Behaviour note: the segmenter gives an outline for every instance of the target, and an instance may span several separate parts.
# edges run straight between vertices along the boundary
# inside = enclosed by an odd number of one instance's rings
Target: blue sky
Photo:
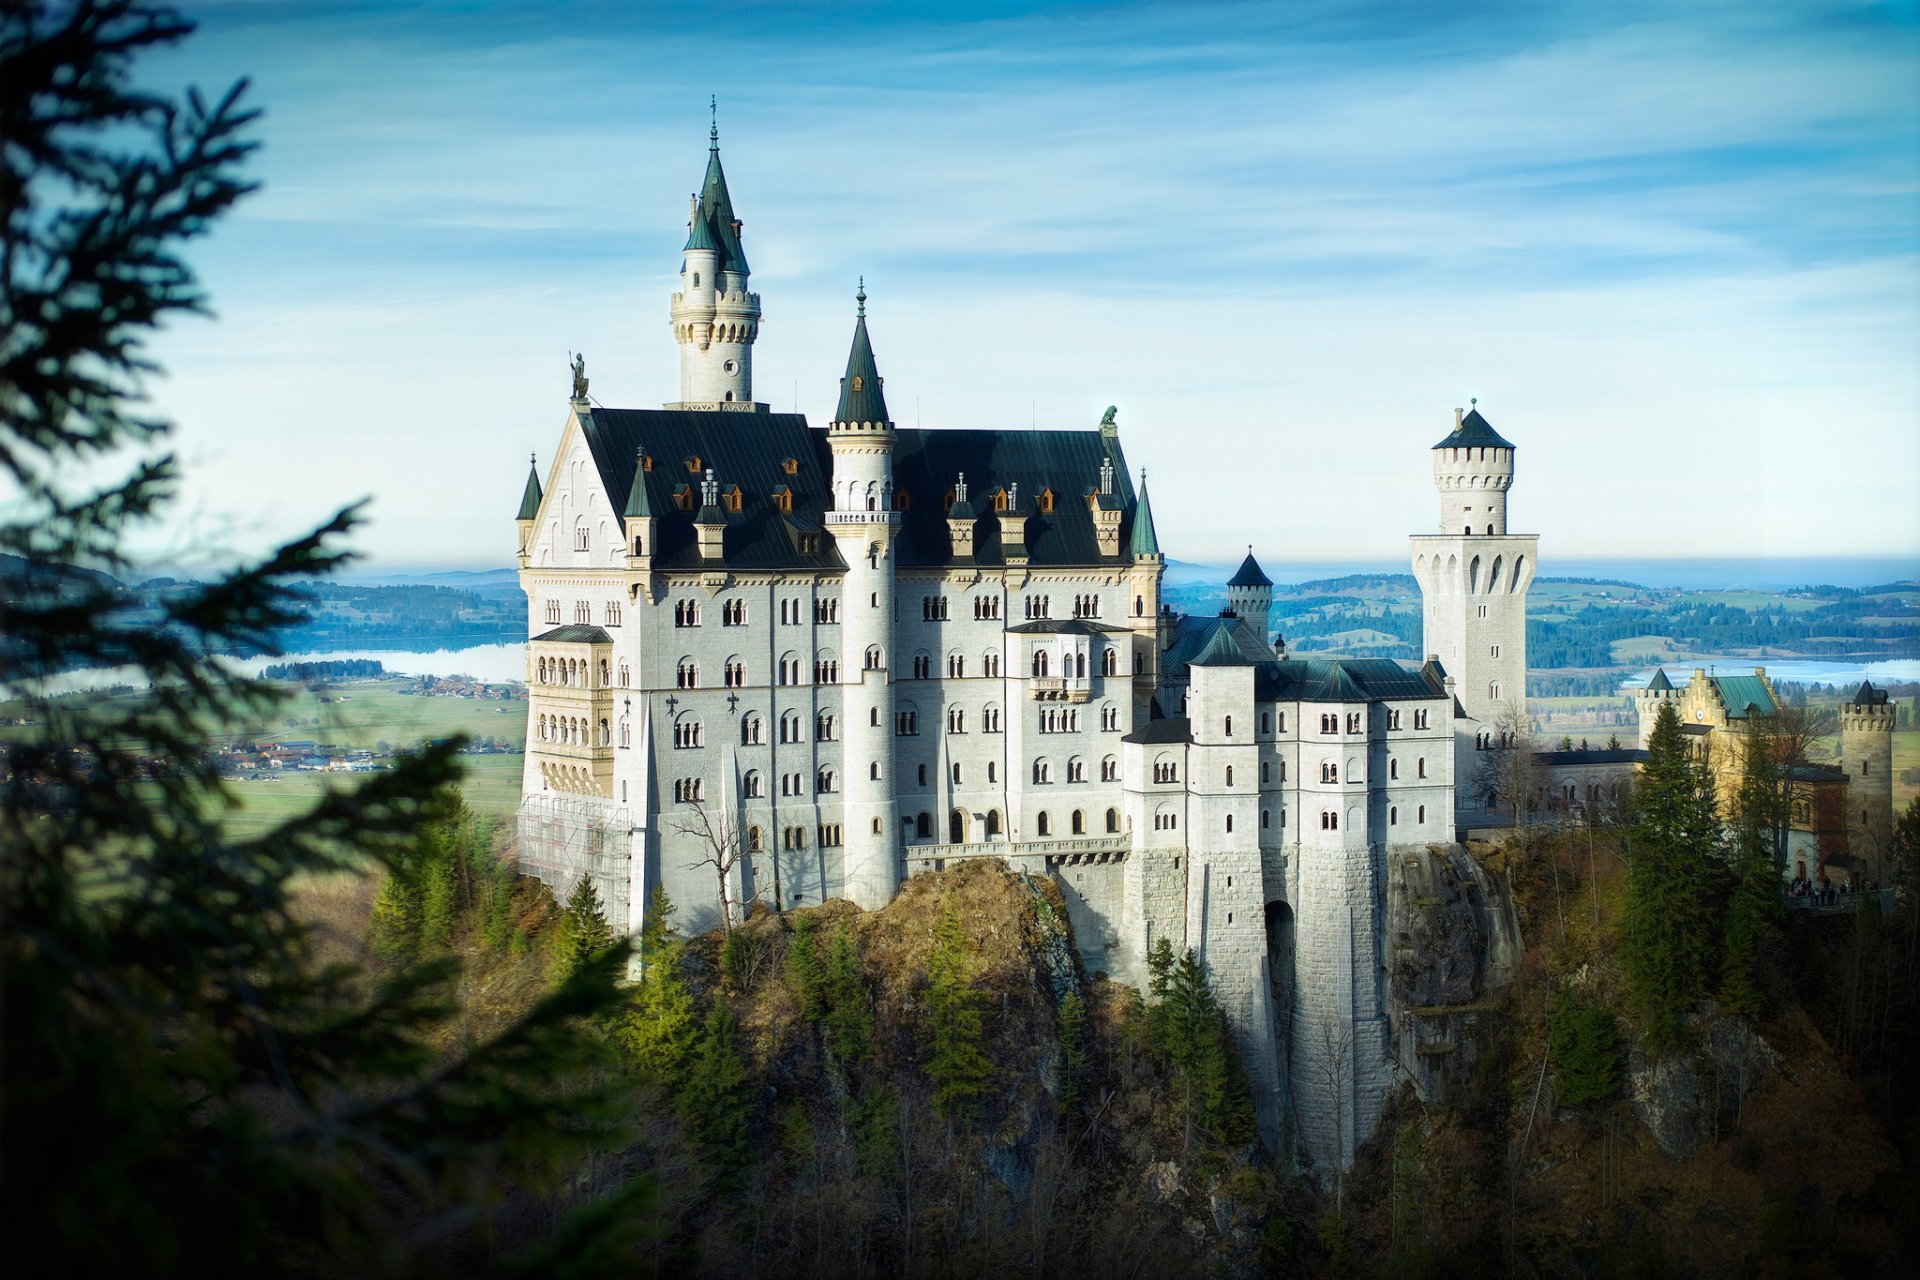
[[[265,188],[195,253],[220,318],[177,325],[159,345],[171,373],[155,393],[180,422],[193,514],[178,549],[257,546],[365,493],[376,499],[361,545],[390,567],[506,564],[527,453],[549,458],[564,417],[568,350],[583,350],[601,402],[643,408],[678,396],[667,311],[690,192],[703,169],[708,94],[719,95],[723,155],[767,317],[755,352],[758,396],[825,421],[844,361],[855,277],[865,274],[876,350],[897,418],[930,426],[1090,426],[1115,403],[1130,459],[1147,467],[1170,555],[1223,560],[1251,541],[1265,560],[1394,560],[1439,517],[1427,451],[1471,396],[1520,450],[1512,519],[1553,557],[1920,555],[1920,10],[1903,4],[768,5],[249,3],[190,5],[202,33],[146,72],[157,86],[254,78]]]

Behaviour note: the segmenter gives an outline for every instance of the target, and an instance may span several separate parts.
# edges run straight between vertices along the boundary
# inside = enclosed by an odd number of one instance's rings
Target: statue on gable
[[[588,395],[588,379],[586,375],[584,357],[583,353],[572,353],[572,399],[577,400],[586,400]]]
[[[1115,426],[1116,422],[1117,406],[1109,405],[1106,409],[1100,423],[1101,427]]]

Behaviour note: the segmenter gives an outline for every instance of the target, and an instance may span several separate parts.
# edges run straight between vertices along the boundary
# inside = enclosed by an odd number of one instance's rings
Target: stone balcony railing
[[[1034,677],[1029,680],[1030,696],[1037,701],[1064,701],[1083,704],[1091,697],[1090,681],[1063,677]]]
[[[1007,858],[1044,856],[1050,865],[1061,863],[1075,864],[1093,861],[1113,861],[1124,857],[1131,847],[1131,837],[1123,832],[1099,836],[948,843],[910,842],[903,845],[903,852],[909,860],[937,859],[942,860],[987,857]]]

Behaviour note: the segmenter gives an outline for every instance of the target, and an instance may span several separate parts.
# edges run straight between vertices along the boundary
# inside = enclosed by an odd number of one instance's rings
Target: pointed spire
[[[537,519],[543,498],[543,492],[537,472],[537,455],[530,454],[530,469],[517,518],[524,521]]]
[[[866,323],[864,282],[862,277],[860,290],[856,297],[859,305],[854,335],[834,421],[842,423],[890,423],[882,389],[882,380],[878,374]]]
[[[637,519],[652,518],[652,513],[646,483],[646,457],[643,446],[636,450],[634,477],[623,515],[627,519]]]
[[[1161,554],[1154,525],[1146,483],[1146,473],[1143,468],[1137,507],[1129,547],[1129,554],[1135,558],[1156,557]]]
[[[734,212],[719,155],[717,136],[717,99],[714,122],[710,128],[710,150],[708,166],[692,219],[696,226],[690,234],[688,247],[696,247],[693,240],[701,234],[697,224],[705,222],[709,246],[720,250],[720,269],[746,274],[749,270],[739,239],[740,223]]]
[[[1243,587],[1249,588],[1272,587],[1272,582],[1264,573],[1253,556],[1251,544],[1249,544],[1248,553],[1234,576],[1227,585],[1238,588]]]

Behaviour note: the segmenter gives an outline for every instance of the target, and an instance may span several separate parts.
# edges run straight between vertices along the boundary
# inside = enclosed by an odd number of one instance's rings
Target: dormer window
[[[864,383],[862,375],[856,374],[852,378],[852,383],[851,390],[855,393],[862,392]]]
[[[997,512],[1005,512],[1008,507],[1008,495],[1004,489],[996,489],[992,497],[993,509]]]
[[[792,513],[792,490],[786,486],[782,486],[772,494],[772,500],[775,508],[783,513]]]
[[[1054,496],[1050,488],[1042,491],[1039,500],[1039,510],[1043,513],[1052,513],[1054,509]]]
[[[702,459],[697,455],[693,455],[685,459],[685,465],[688,472],[694,474],[698,474],[702,469]]]
[[[725,493],[725,507],[728,512],[739,513],[743,510],[743,494],[738,486],[734,486]]]
[[[782,462],[781,466],[785,474],[790,475],[796,475],[799,467],[799,462],[797,458],[789,457]]]
[[[683,484],[676,487],[673,494],[673,499],[677,509],[683,511],[693,511],[693,494],[691,488]]]
[[[910,506],[910,498],[908,492],[903,488],[897,488],[895,492],[895,511],[907,511]]]

